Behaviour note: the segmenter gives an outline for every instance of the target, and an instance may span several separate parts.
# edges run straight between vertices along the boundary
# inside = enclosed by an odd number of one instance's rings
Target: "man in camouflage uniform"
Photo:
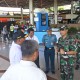
[[[80,33],[79,31],[76,35],[76,40],[78,48],[77,47],[77,51],[76,58],[77,56],[76,64],[76,68],[74,69],[78,70],[79,69],[80,61]]]
[[[60,28],[60,32],[61,36],[58,41],[58,46],[60,54],[60,68],[61,80],[73,80],[74,72],[74,63],[75,61],[74,56],[76,53],[76,45],[74,41],[76,39],[74,39],[68,36],[70,35],[67,35],[68,29],[69,28],[65,25],[64,25]]]

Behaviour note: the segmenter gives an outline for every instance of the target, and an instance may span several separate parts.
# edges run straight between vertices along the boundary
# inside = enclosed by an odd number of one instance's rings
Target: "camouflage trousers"
[[[76,63],[78,65],[80,65],[80,48],[79,46],[77,51],[76,58],[77,56]]]
[[[73,57],[68,57],[70,56],[65,57],[65,58],[61,56],[60,59],[60,70],[61,80],[73,80],[74,74],[74,61],[75,61]]]

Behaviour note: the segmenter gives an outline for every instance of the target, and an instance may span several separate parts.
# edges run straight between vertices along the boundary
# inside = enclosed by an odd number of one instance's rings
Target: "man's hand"
[[[55,47],[55,53],[58,53],[59,51],[58,47],[55,46],[54,49]]]
[[[60,49],[60,54],[64,54],[65,53],[64,49]]]
[[[79,39],[75,39],[76,42],[80,42],[80,40]]]

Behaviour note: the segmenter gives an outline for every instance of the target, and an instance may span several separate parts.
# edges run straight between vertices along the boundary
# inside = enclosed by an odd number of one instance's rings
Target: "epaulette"
[[[28,34],[26,34],[25,37],[26,39],[28,36]]]

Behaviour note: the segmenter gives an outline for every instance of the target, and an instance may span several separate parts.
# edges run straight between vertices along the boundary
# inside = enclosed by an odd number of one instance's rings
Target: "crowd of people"
[[[43,36],[42,41],[44,47],[44,51],[45,65],[46,69],[47,70],[43,71],[40,69],[39,58],[39,41],[37,37],[37,36],[34,35],[34,30],[33,28],[29,28],[27,31],[28,34],[26,35],[24,34],[24,30],[22,28],[17,31],[15,31],[15,33],[10,32],[13,34],[13,40],[12,45],[9,52],[10,67],[7,70],[3,75],[1,78],[1,80],[26,80],[24,79],[33,80],[47,80],[46,74],[51,71],[52,74],[55,74],[56,70],[55,72],[55,55],[56,53],[60,54],[60,73],[61,79],[59,80],[73,80],[74,76],[74,69],[79,69],[80,59],[80,34],[78,31],[72,38],[71,35],[68,35],[68,26],[66,25],[64,25],[60,27],[60,32],[61,36],[57,41],[57,38],[55,34],[52,34],[52,29],[50,28],[48,28],[47,32],[48,33]],[[14,25],[11,25],[10,31],[12,31],[13,27],[12,26]],[[76,61],[76,68],[74,68],[74,65]],[[4,29],[6,26],[5,24]],[[8,38],[7,35],[6,37]],[[57,42],[58,40],[58,44]],[[6,32],[7,34],[7,31]]]
[[[8,41],[13,39],[13,34],[19,30],[21,29],[25,31],[27,31],[28,28],[34,27],[34,26],[28,23],[26,24],[20,23],[22,24],[18,23],[12,24],[14,23],[10,24],[10,26],[6,24],[3,26],[1,31],[2,37],[4,42],[6,42],[7,39]]]

